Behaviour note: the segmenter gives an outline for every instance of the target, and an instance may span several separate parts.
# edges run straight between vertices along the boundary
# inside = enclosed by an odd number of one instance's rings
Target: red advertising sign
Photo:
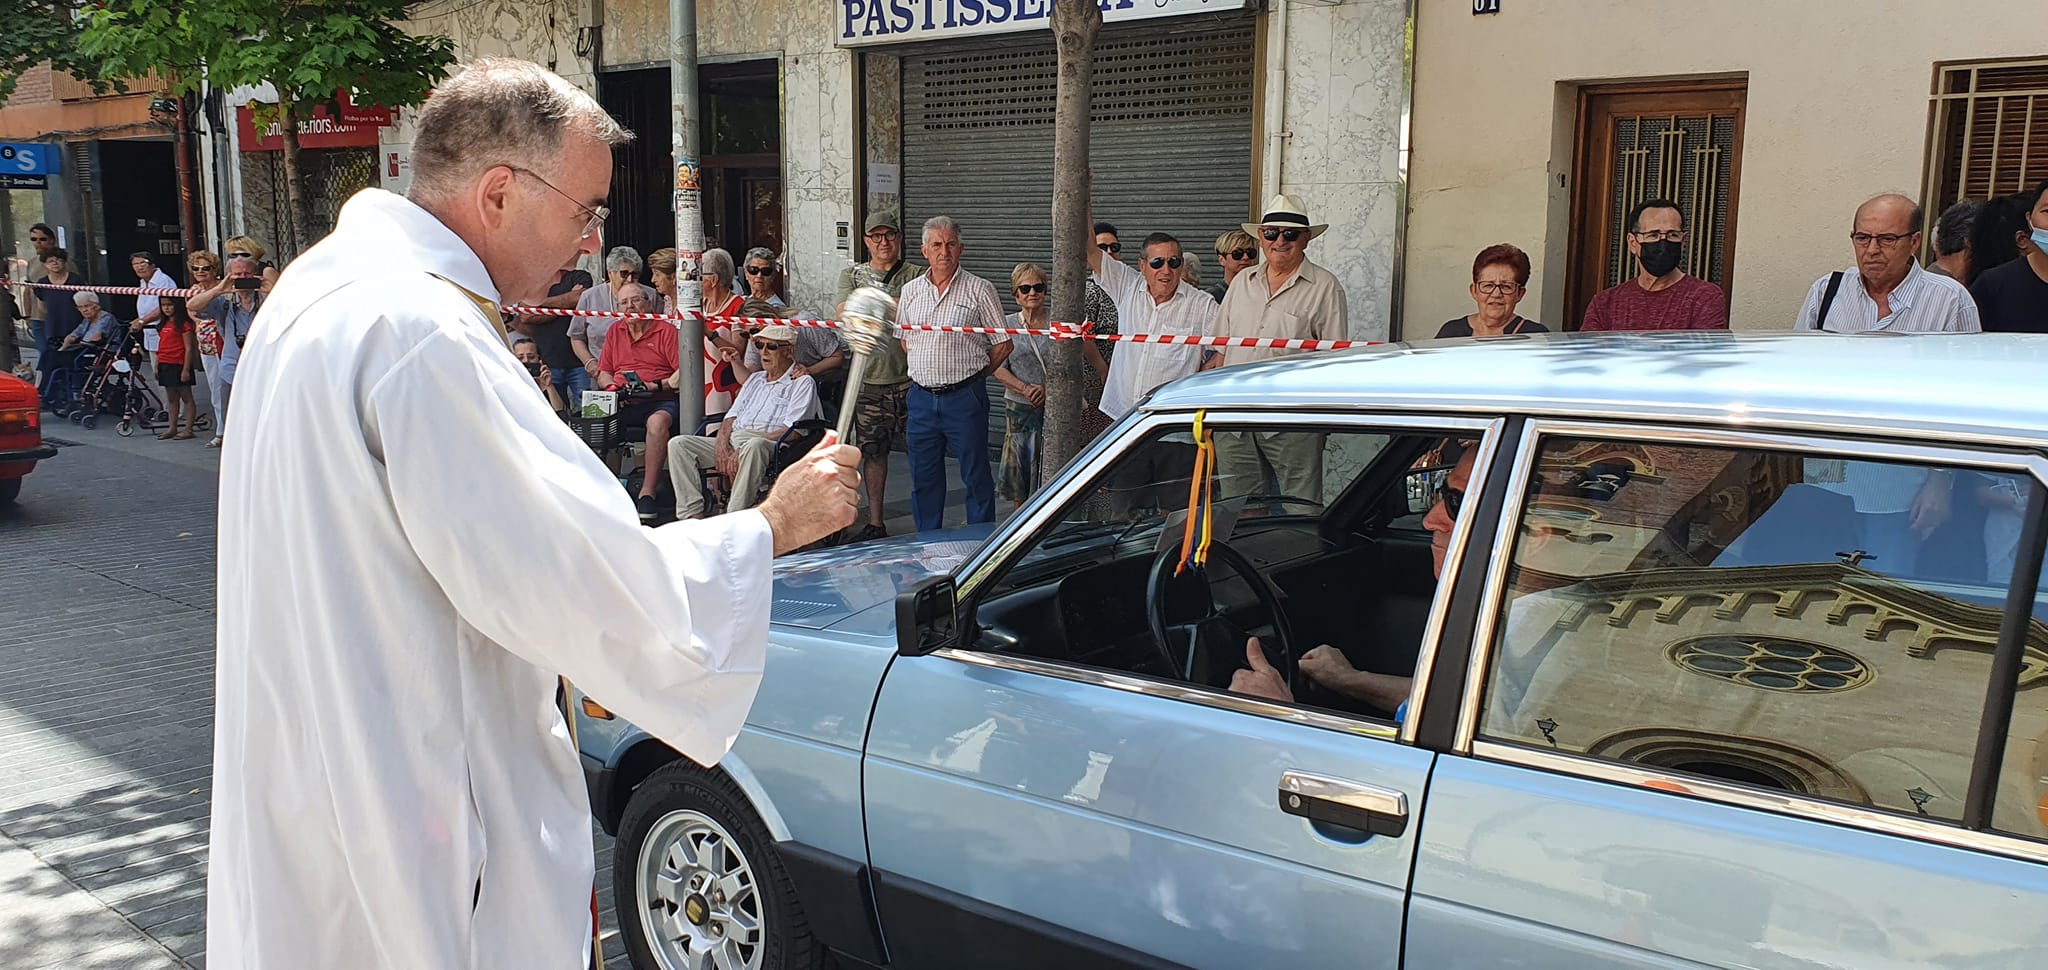
[[[378,129],[395,124],[395,112],[389,108],[356,106],[345,91],[338,94],[342,117],[333,118],[325,104],[314,107],[311,118],[300,122],[299,141],[302,148],[314,149],[358,147],[377,147]],[[246,105],[237,109],[239,143],[243,151],[283,151],[281,123],[271,119],[260,134],[256,129],[253,106]]]

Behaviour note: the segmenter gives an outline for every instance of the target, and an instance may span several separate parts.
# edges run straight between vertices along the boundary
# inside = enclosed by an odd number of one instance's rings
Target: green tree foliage
[[[75,44],[77,31],[72,18],[78,6],[75,0],[8,0],[0,3],[0,102],[11,96],[21,75],[46,60],[61,69],[73,69],[77,56]]]
[[[327,104],[330,117],[340,117],[337,92],[347,89],[356,105],[401,108],[420,104],[454,64],[453,43],[446,37],[409,35],[395,24],[406,17],[406,0],[91,0],[81,14],[77,52],[99,78],[136,77],[157,70],[173,94],[190,93],[204,80],[219,90],[270,83],[279,99],[258,111],[258,123],[279,122],[283,137],[287,194],[293,239],[282,242],[295,251],[312,244],[299,163],[299,127],[320,104]]]

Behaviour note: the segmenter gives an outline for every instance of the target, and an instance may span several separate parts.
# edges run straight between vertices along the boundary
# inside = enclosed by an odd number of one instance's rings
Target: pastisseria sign
[[[840,0],[839,46],[896,43],[1048,29],[1053,0]],[[1244,9],[1249,0],[1099,0],[1106,23]]]

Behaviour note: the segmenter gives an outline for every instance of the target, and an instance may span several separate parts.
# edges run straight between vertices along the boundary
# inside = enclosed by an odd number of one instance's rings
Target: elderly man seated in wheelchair
[[[666,463],[664,451],[675,429],[679,408],[675,395],[678,385],[679,337],[676,327],[665,320],[633,317],[611,327],[597,361],[596,386],[619,393],[620,427],[643,429],[647,457],[636,503],[642,522],[656,518],[655,493],[659,470]],[[631,314],[652,313],[652,289],[629,283],[616,299],[617,311]]]
[[[800,422],[817,417],[820,406],[813,377],[792,373],[797,330],[790,325],[770,325],[753,336],[753,345],[759,352],[763,368],[750,375],[713,436],[681,435],[671,442],[666,461],[677,498],[676,518],[680,520],[701,517],[705,506],[704,471],[714,471],[728,483],[728,511],[752,506],[780,446]]]

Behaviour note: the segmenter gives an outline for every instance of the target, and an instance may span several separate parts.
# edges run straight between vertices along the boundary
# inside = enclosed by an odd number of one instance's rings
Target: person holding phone
[[[551,370],[545,362],[535,341],[521,336],[513,342],[512,349],[515,356],[535,379],[539,389],[557,414],[566,413],[566,406],[553,381]]]
[[[266,284],[261,266],[253,256],[230,257],[226,276],[213,286],[189,298],[189,310],[195,314],[205,314],[215,319],[221,343],[219,412],[216,416],[216,434],[207,447],[222,447],[228,410],[231,404],[234,374],[241,349],[264,300],[263,288]]]

